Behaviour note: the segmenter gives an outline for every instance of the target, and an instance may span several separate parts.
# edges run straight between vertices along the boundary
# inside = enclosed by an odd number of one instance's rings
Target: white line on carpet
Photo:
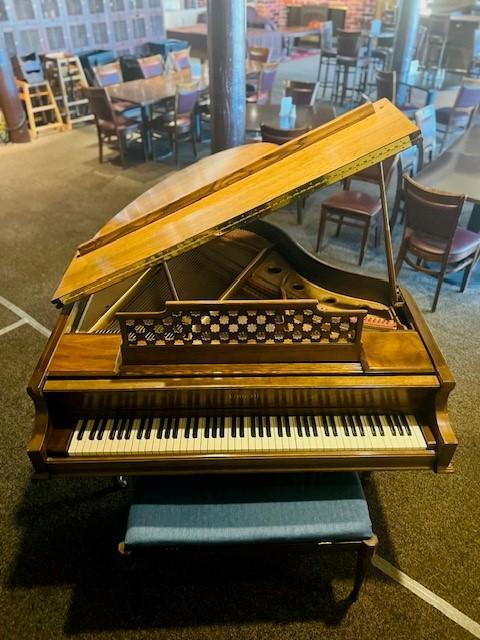
[[[422,585],[376,554],[372,559],[372,564],[381,571],[401,585],[438,610],[446,616],[472,634],[475,638],[480,638],[480,624],[471,619],[446,601]]]
[[[39,332],[48,338],[52,332],[34,319],[34,318],[17,306],[9,301],[7,299],[0,295],[0,303],[8,309],[14,313]]]
[[[27,319],[21,318],[20,319],[9,325],[0,329],[0,336],[5,334],[13,330],[22,325],[27,323]]]

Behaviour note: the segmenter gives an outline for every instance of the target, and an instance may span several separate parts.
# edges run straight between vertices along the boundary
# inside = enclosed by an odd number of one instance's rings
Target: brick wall
[[[273,20],[277,26],[285,26],[287,19],[287,5],[328,4],[329,7],[347,8],[345,28],[354,30],[361,27],[362,18],[375,17],[377,0],[329,0],[325,2],[321,0],[257,0],[256,5],[259,14]]]

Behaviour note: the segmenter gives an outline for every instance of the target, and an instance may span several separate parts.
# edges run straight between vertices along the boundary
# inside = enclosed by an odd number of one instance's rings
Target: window
[[[18,20],[27,20],[34,19],[35,17],[33,6],[31,0],[14,0],[15,10],[16,16]]]
[[[65,48],[65,41],[62,27],[56,26],[58,27],[47,27],[47,33],[49,48],[54,51],[57,50],[61,50]]]
[[[163,15],[155,15],[151,17],[151,24],[152,36],[155,38],[163,38],[164,36],[163,19]]]
[[[4,0],[0,0],[0,21],[8,21],[8,17],[5,6]]]
[[[5,46],[7,52],[9,56],[13,56],[17,54],[17,51],[14,39],[14,35],[13,32],[4,32],[4,36]]]
[[[103,0],[89,0],[89,7],[90,13],[103,13],[104,11],[104,7]]]
[[[132,10],[136,10],[144,8],[143,7],[143,0],[130,0],[130,7]]]
[[[144,38],[146,34],[145,21],[143,18],[133,19],[133,30],[134,38]]]
[[[41,50],[41,45],[39,32],[35,28],[30,30],[22,30],[20,33],[20,37],[21,55],[26,55],[32,52],[37,52]]]
[[[107,43],[109,39],[108,36],[107,27],[106,23],[102,22],[100,23],[92,23],[92,27],[94,42],[98,45],[102,44]]]
[[[42,13],[44,18],[54,18],[59,16],[60,12],[57,0],[42,0]]]
[[[123,20],[113,21],[114,33],[114,37],[116,42],[124,41],[128,39],[127,23]]]
[[[81,15],[82,13],[82,4],[81,0],[66,0],[66,6],[68,15]]]
[[[85,47],[88,45],[88,40],[87,33],[85,25],[71,25],[70,28],[70,32],[74,49]]]
[[[111,0],[110,2],[110,6],[112,11],[124,11],[124,0]]]
[[[161,5],[161,0],[149,0],[149,7],[152,8],[161,8],[162,4]]]

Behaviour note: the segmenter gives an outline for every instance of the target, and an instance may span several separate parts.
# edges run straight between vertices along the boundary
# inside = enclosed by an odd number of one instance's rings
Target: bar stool
[[[428,29],[426,55],[424,65],[428,69],[433,68],[441,68],[443,64],[443,60],[445,51],[450,23],[450,15],[431,15],[428,21]]]
[[[337,54],[337,50],[333,46],[333,22],[331,21],[320,22],[319,32],[320,30],[320,56],[317,77],[317,82],[322,88],[322,96],[324,96],[328,87],[333,90],[334,82],[334,76],[330,82],[328,78],[331,68],[335,69]],[[322,70],[324,68],[324,72],[323,81],[321,80]]]
[[[320,550],[356,551],[357,559],[353,588],[349,598],[356,601],[378,541],[373,532],[366,499],[357,473],[292,473],[288,474],[251,474],[162,478],[142,478],[137,480],[134,497],[129,512],[125,540],[119,546],[120,553],[127,556],[131,551],[151,547],[174,547],[217,548],[239,546],[294,544],[305,549]]]
[[[342,30],[337,30],[337,51],[335,81],[334,90],[332,96],[332,102],[339,102],[344,104],[347,97],[347,93],[351,92],[352,101],[355,101],[355,93],[360,93],[365,91],[368,68],[368,58],[360,56],[362,36],[361,32],[350,32]],[[362,76],[357,88],[357,73],[360,68]]]

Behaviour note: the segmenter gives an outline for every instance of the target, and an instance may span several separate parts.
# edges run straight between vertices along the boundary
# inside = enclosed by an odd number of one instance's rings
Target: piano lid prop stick
[[[384,235],[386,257],[390,288],[392,305],[396,305],[399,301],[394,262],[393,257],[393,251],[388,210],[387,196],[386,191],[384,169],[383,162],[380,162],[380,192],[382,208]]]

